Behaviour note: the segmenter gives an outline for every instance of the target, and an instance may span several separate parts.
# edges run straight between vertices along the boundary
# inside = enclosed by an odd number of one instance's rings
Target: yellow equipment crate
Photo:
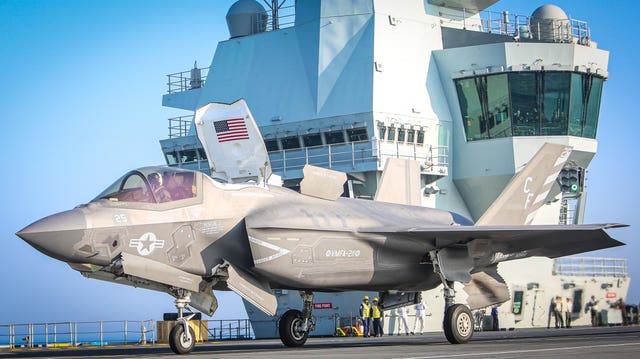
[[[196,342],[200,343],[204,342],[208,340],[208,320],[190,320],[188,323],[190,327],[195,333]],[[176,323],[176,321],[157,321],[157,327],[158,343],[168,343],[169,334]]]

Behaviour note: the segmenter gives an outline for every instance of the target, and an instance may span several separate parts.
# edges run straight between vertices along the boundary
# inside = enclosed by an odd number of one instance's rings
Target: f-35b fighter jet
[[[169,167],[146,167],[129,172],[87,204],[39,220],[18,232],[18,236],[46,255],[65,262],[84,276],[168,293],[175,298],[179,319],[170,334],[170,345],[175,353],[188,353],[194,349],[195,337],[187,322],[194,316],[182,310],[194,308],[212,316],[218,305],[214,293],[218,290],[232,290],[269,315],[276,315],[277,302],[272,289],[300,290],[304,308],[286,311],[279,321],[279,336],[286,346],[302,346],[315,325],[312,310],[313,292],[357,291],[379,291],[383,307],[389,308],[402,302],[402,295],[431,289],[443,284],[446,303],[443,330],[450,343],[465,343],[472,337],[474,324],[470,310],[508,301],[510,292],[497,271],[498,262],[534,256],[557,257],[622,245],[607,235],[605,229],[623,226],[619,224],[572,225],[530,225],[536,212],[546,201],[559,173],[570,155],[571,148],[546,143],[526,166],[517,174],[477,223],[449,211],[394,203],[394,195],[404,193],[398,180],[387,171],[392,167],[413,166],[409,161],[389,160],[379,186],[377,200],[342,198],[345,173],[306,165],[300,193],[271,183],[269,159],[260,133],[244,101],[229,104],[210,104],[196,111],[195,122],[199,138],[207,150],[212,175]],[[469,297],[466,305],[454,303],[454,282],[462,282]]]

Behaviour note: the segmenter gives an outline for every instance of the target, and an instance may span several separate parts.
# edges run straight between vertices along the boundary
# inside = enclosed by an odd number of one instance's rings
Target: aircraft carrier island
[[[30,245],[88,277],[167,293],[174,298],[177,314],[167,320],[165,337],[175,354],[191,353],[204,332],[194,330],[196,310],[210,316],[218,310],[217,291],[232,291],[242,296],[255,338],[279,338],[286,347],[302,347],[310,336],[400,334],[442,330],[450,344],[468,343],[476,330],[628,323],[624,302],[630,281],[624,259],[570,256],[625,244],[611,237],[620,223],[584,224],[587,169],[596,152],[600,101],[607,76],[608,52],[598,48],[585,21],[572,19],[558,6],[542,5],[527,15],[486,11],[496,0],[340,0],[268,1],[240,0],[231,5],[226,17],[230,38],[219,43],[210,66],[168,75],[168,92],[161,98],[164,106],[185,110],[185,116],[169,119],[169,138],[160,141],[168,166],[143,167],[129,171],[86,204],[37,220],[16,234]]]
[[[588,195],[584,185],[588,167],[597,150],[596,136],[603,85],[607,79],[608,51],[599,49],[585,19],[571,19],[556,5],[533,6],[529,15],[486,11],[497,0],[356,0],[347,2],[333,0],[271,1],[240,0],[230,8],[226,18],[231,37],[219,43],[210,66],[168,75],[169,88],[162,105],[185,110],[185,116],[169,119],[169,138],[160,141],[168,165],[209,172],[210,165],[192,122],[195,109],[212,102],[231,103],[242,97],[250,107],[264,139],[274,173],[281,176],[286,187],[299,190],[305,164],[338,170],[349,174],[343,196],[374,200],[387,160],[399,158],[418,162],[414,170],[397,171],[392,179],[408,203],[451,211],[478,221],[511,180],[546,142],[570,146],[574,149],[549,191],[530,200],[545,203],[522,224],[582,224]],[[630,283],[625,259],[585,257],[549,258],[536,257],[499,263],[497,273],[506,281],[509,299],[498,308],[500,326],[504,329],[554,325],[550,305],[556,296],[573,300],[570,310],[574,325],[590,325],[591,318],[583,309],[593,295],[599,300],[599,310],[608,310],[610,323],[623,322],[619,311],[610,310],[607,303],[625,297]],[[358,322],[358,308],[363,295],[380,296],[369,292],[318,293],[313,302],[317,326],[312,335],[334,335],[337,328],[351,327]],[[279,308],[276,317],[268,316],[245,300],[245,304],[256,338],[278,338],[278,320],[287,310],[304,306],[297,290],[275,290]],[[427,307],[424,331],[442,330],[444,291],[442,286],[420,294]],[[414,328],[416,296],[412,293],[393,293],[406,299],[409,328]],[[385,310],[384,331],[391,334],[398,327],[396,309]],[[467,295],[460,284],[456,300],[465,303]],[[341,267],[342,258],[334,257],[331,263]]]

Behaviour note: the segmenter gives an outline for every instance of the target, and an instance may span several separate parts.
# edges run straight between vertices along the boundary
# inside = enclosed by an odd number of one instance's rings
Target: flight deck
[[[513,331],[487,332],[477,332],[470,343],[463,345],[449,345],[441,333],[435,332],[414,336],[386,336],[375,338],[311,338],[303,348],[285,348],[279,339],[265,340],[237,341],[220,342],[198,345],[188,358],[242,358],[259,356],[264,359],[277,358],[295,358],[302,357],[325,358],[347,357],[355,359],[362,358],[456,358],[502,358],[579,357],[583,359],[608,357],[617,358],[636,358],[640,349],[640,326],[612,327],[599,328],[583,327],[567,329],[521,329]],[[133,357],[176,358],[167,345],[155,346],[127,346],[104,348],[43,349],[0,351],[0,358],[51,357],[89,357],[112,358]]]

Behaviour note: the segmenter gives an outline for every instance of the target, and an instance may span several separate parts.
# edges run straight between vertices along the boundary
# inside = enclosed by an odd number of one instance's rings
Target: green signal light
[[[576,184],[572,184],[570,188],[571,190],[571,191],[575,192],[578,191],[578,185]]]

